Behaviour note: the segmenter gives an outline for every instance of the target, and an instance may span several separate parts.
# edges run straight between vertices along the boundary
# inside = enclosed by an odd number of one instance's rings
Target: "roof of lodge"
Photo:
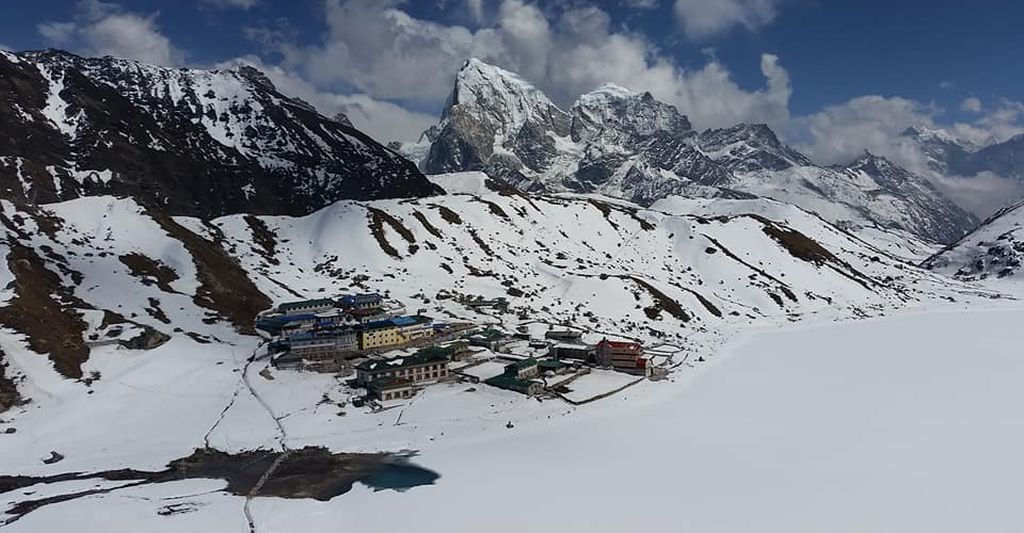
[[[426,323],[432,320],[428,317],[418,315],[416,316],[404,316],[369,322],[361,326],[362,329],[381,329],[385,328],[407,326],[419,323]]]
[[[401,368],[421,365],[444,361],[448,361],[448,355],[431,351],[421,350],[410,356],[401,356],[385,359],[373,359],[364,361],[356,366],[357,369],[369,372],[383,371],[396,368]]]
[[[356,333],[356,329],[334,329],[327,332],[305,332],[287,336],[288,341],[305,340],[319,338],[324,340],[353,335]]]
[[[639,342],[631,341],[612,341],[607,339],[603,339],[597,344],[606,344],[611,347],[618,348],[626,348],[637,349],[641,347],[641,345]]]
[[[338,298],[338,301],[343,305],[352,303],[361,302],[379,301],[383,299],[379,293],[360,293],[358,294],[353,294],[343,295]]]
[[[502,374],[486,379],[484,383],[503,389],[524,393],[528,391],[529,386],[533,383],[540,383],[540,382],[522,379],[506,374]]]
[[[310,299],[308,300],[304,300],[281,303],[278,307],[280,309],[288,309],[308,307],[319,306],[334,305],[334,300],[330,299]]]

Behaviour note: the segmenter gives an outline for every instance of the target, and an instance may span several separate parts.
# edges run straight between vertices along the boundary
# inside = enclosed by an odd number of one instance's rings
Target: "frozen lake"
[[[717,532],[1018,531],[1024,519],[1019,499],[1024,490],[1024,355],[1019,338],[1024,310],[927,314],[756,334],[736,343],[719,362],[669,398],[653,402],[609,400],[593,407],[601,413],[570,419],[554,429],[506,432],[493,438],[431,449],[416,461],[444,475],[437,484],[400,494],[359,488],[331,502],[304,505],[311,512],[349,530],[363,529],[436,531],[627,531],[631,530]],[[288,503],[263,500],[264,517]]]

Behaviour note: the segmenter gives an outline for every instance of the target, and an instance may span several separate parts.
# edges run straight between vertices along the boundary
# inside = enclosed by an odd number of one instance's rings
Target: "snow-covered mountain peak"
[[[1003,278],[1024,276],[1024,200],[1002,209],[980,224],[977,229],[966,235],[959,241],[947,247],[924,262],[924,267],[955,276],[966,280],[982,279],[992,276]]]
[[[660,132],[668,134],[681,135],[689,134],[692,129],[690,122],[676,107],[656,100],[649,92],[637,93],[613,84],[606,84],[596,90],[579,97],[572,107],[572,137],[574,141],[592,141],[599,137],[605,142],[634,144],[640,140]]]
[[[474,58],[467,61],[456,77],[455,86],[446,112],[451,112],[456,109],[465,112],[477,112],[481,118],[497,122],[510,131],[533,121],[548,124],[556,127],[565,122],[564,118],[565,112],[558,108],[541,90],[514,73]]]
[[[946,130],[939,128],[932,128],[918,125],[908,127],[901,135],[911,137],[924,142],[938,142],[955,144],[967,147],[972,146],[968,142],[955,136]]]
[[[429,195],[437,191],[413,165],[357,130],[322,115],[307,103],[281,94],[264,74],[250,66],[211,70],[161,67],[113,57],[87,58],[55,50],[0,55],[0,185],[17,199],[46,203],[89,195],[109,194],[134,197],[141,203],[175,214],[214,216],[230,213],[306,213],[338,200]]]
[[[700,143],[706,154],[735,172],[748,172],[762,170],[781,170],[796,166],[807,166],[812,164],[807,157],[780,141],[772,129],[764,124],[741,124],[728,128],[707,130],[701,134]]]
[[[467,61],[456,76],[452,93],[442,114],[441,121],[435,127],[431,146],[421,165],[426,172],[434,174],[463,170],[477,170],[490,168],[512,182],[524,182],[550,164],[557,155],[556,138],[569,135],[570,116],[558,107],[539,89],[516,74],[474,58]]]
[[[907,231],[931,241],[952,242],[977,222],[923,179],[888,162],[867,158],[850,166],[820,167],[784,142],[766,124],[744,124],[697,133],[677,107],[658,100],[649,93],[638,93],[610,83],[579,97],[566,114],[534,86],[517,75],[472,59],[456,77],[455,91],[439,123],[425,134],[421,143],[402,147],[402,152],[419,163],[428,174],[478,170],[524,191],[579,192],[601,194],[648,205],[669,195],[737,198],[755,196],[769,197],[815,211],[831,221],[852,228],[884,227]]]

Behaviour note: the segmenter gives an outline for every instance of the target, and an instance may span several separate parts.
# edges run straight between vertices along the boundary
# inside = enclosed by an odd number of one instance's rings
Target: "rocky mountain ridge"
[[[819,167],[798,151],[782,142],[766,124],[746,124],[698,132],[678,109],[650,95],[608,84],[578,98],[567,112],[559,108],[537,88],[516,74],[471,58],[456,76],[453,92],[438,124],[424,133],[420,144],[402,149],[428,174],[479,169],[524,191],[596,193],[647,205],[671,195],[729,198],[769,197],[817,212],[833,222],[852,228],[875,225],[900,230],[937,242],[953,242],[978,222],[923,178],[889,162],[865,164],[863,160],[841,167]]]
[[[965,280],[974,280],[990,278],[1019,278],[1024,272],[1024,202],[1019,202],[1001,210],[986,220],[975,230],[922,263],[924,267]]]
[[[6,197],[30,203],[45,203],[98,194],[126,195],[169,214],[215,216],[231,213],[305,214],[338,200],[422,196],[440,192],[410,163],[342,120],[329,120],[303,101],[283,96],[260,71],[246,66],[224,70],[170,69],[114,58],[85,58],[57,50],[18,53],[0,52],[0,188]]]

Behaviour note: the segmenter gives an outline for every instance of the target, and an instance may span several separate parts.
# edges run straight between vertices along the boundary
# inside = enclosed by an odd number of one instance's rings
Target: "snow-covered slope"
[[[923,265],[927,268],[968,280],[983,279],[991,277],[1006,278],[1020,278],[1024,273],[1022,266],[1024,259],[1024,202],[1019,202],[998,212],[981,224],[977,229],[925,261]]]
[[[418,449],[494,437],[512,426],[542,429],[576,413],[602,413],[495,389],[451,383],[432,387],[398,410],[377,412],[350,404],[354,392],[333,375],[267,369],[267,360],[257,360],[259,338],[249,335],[255,312],[283,300],[374,289],[440,321],[463,321],[542,334],[552,325],[574,325],[593,342],[605,335],[640,340],[677,376],[688,374],[715,356],[720,343],[746,328],[780,325],[813,316],[821,320],[883,315],[902,308],[973,298],[977,290],[896,258],[812,214],[771,200],[710,201],[698,207],[682,198],[667,199],[651,209],[591,194],[525,195],[479,172],[432,177],[454,194],[407,200],[341,201],[302,217],[233,215],[207,220],[166,216],[125,198],[89,197],[36,207],[4,200],[0,205],[0,393],[0,474],[38,476],[126,469],[158,470],[198,449],[211,453],[325,446],[336,452]],[[208,530],[210,521],[267,520],[280,515],[260,506],[262,500],[226,495],[222,483],[177,482],[118,488],[108,496],[138,511],[135,525],[179,525],[161,514],[168,497],[191,505],[182,519]],[[83,481],[55,482],[0,494],[11,505],[74,491]],[[31,530],[92,498],[32,510],[13,527]],[[574,390],[630,385],[633,377],[597,369]],[[648,394],[674,394],[680,384],[640,382],[628,396],[646,403]],[[467,308],[462,297],[508,298],[508,310]],[[309,501],[281,500],[289,514]],[[64,457],[58,463],[43,462],[54,450]],[[17,518],[5,506],[3,520]]]
[[[43,203],[91,195],[110,194],[134,197],[140,204],[157,207],[166,213],[211,216],[238,212],[305,214],[341,198],[361,199],[422,196],[437,192],[412,164],[340,120],[325,118],[304,102],[281,95],[264,75],[250,67],[219,70],[168,69],[115,58],[84,58],[58,51],[11,53],[0,51],[0,185],[5,197]]]
[[[458,73],[450,102],[438,124],[423,134],[423,141],[402,150],[428,173],[479,170],[525,191],[597,193],[647,205],[670,195],[734,198],[761,196],[792,203],[851,229],[879,227],[908,232],[920,238],[938,242],[953,242],[976,224],[977,220],[943,195],[925,179],[880,158],[869,155],[844,167],[817,167],[807,157],[780,141],[768,126],[745,124],[698,133],[675,107],[656,100],[650,93],[639,94],[611,84],[581,96],[566,113],[558,108],[536,88],[517,75],[473,59]]]
[[[442,317],[515,323],[522,320],[578,323],[592,329],[644,339],[683,339],[695,330],[838,309],[855,314],[899,307],[947,290],[945,279],[914,267],[800,209],[764,200],[752,200],[743,208],[723,203],[697,207],[681,199],[650,209],[597,196],[524,196],[483,175],[470,173],[435,177],[438,184],[460,194],[409,200],[343,201],[304,217],[235,215],[204,222],[190,218],[170,218],[125,199],[90,197],[38,208],[3,202],[6,289],[0,302],[4,327],[15,336],[5,336],[3,352],[20,354],[6,377],[28,375],[47,365],[25,354],[46,353],[55,370],[71,379],[84,379],[95,346],[113,344],[129,350],[156,347],[170,338],[183,343],[234,342],[250,330],[254,314],[275,301],[355,290],[387,290],[393,297]],[[456,304],[459,295],[509,298],[509,315],[481,317]],[[15,334],[27,335],[28,350]]]

